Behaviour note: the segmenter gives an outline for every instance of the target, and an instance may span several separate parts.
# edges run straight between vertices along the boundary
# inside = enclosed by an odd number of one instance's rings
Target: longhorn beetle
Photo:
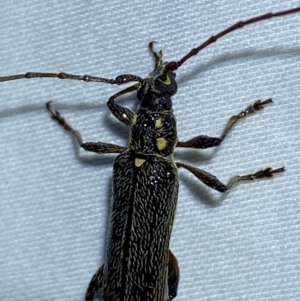
[[[109,79],[87,75],[83,76],[65,73],[55,73],[33,72],[0,77],[0,82],[26,78],[46,77],[53,78],[80,80],[90,82],[99,82],[120,85],[132,82],[138,82],[115,94],[109,98],[107,105],[112,114],[120,121],[131,128],[127,147],[101,142],[83,142],[81,134],[65,121],[60,112],[52,108],[51,101],[46,104],[51,117],[56,121],[77,140],[80,147],[87,151],[98,153],[118,153],[113,170],[113,188],[110,218],[107,240],[107,252],[104,265],[100,267],[91,280],[86,293],[86,301],[91,301],[101,288],[104,301],[164,301],[165,284],[167,284],[169,301],[176,297],[179,278],[179,270],[176,258],[169,249],[169,244],[177,203],[179,180],[177,169],[182,168],[190,172],[206,185],[223,193],[239,182],[267,178],[284,171],[284,167],[274,169],[269,167],[250,174],[235,176],[229,180],[228,184],[224,184],[211,174],[188,164],[174,161],[173,156],[175,147],[202,149],[219,146],[233,126],[241,119],[262,109],[273,100],[269,99],[256,101],[229,119],[220,137],[200,135],[186,141],[177,140],[176,120],[172,110],[172,96],[177,93],[176,71],[182,64],[221,37],[244,26],[267,19],[300,12],[300,7],[292,9],[263,15],[239,22],[213,36],[197,47],[193,49],[178,61],[167,62],[163,61],[163,52],[154,50],[154,42],[149,42],[149,49],[154,61],[154,70],[145,78],[130,74],[125,74]],[[140,105],[135,113],[115,102],[115,98],[136,90]]]

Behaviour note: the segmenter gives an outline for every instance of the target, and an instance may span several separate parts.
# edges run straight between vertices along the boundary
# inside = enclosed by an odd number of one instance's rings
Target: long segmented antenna
[[[231,32],[241,28],[247,25],[258,22],[275,17],[278,17],[294,13],[300,12],[300,7],[295,7],[297,8],[277,12],[273,13],[269,13],[255,17],[249,19],[244,21],[240,21],[220,32],[216,35],[212,36],[203,43],[189,52],[182,58],[178,61],[169,62],[165,67],[164,73],[177,70],[182,64],[193,56],[197,55],[200,51],[224,36]],[[62,72],[58,73],[36,72],[28,72],[26,73],[0,77],[0,82],[8,81],[27,78],[52,78],[67,79],[84,81],[89,82],[100,82],[104,83],[120,85],[135,81],[137,82],[141,82],[144,80],[140,77],[135,75],[130,74],[126,74],[118,76],[114,79],[110,79],[104,78],[88,75],[78,75],[70,74]],[[155,61],[155,67],[162,59],[162,52],[155,52],[153,49],[153,41],[149,45],[150,51],[154,57]]]
[[[258,22],[275,17],[279,17],[282,16],[289,14],[300,12],[300,7],[296,7],[296,8],[283,11],[281,11],[273,13],[269,13],[255,17],[253,17],[249,19],[244,21],[240,21],[220,32],[216,35],[211,37],[197,47],[193,49],[182,58],[178,61],[169,62],[166,66],[164,72],[165,73],[176,70],[184,63],[193,56],[197,55],[201,50],[205,48],[209,45],[217,41],[217,40],[231,32],[241,28],[247,25]]]
[[[83,81],[90,82],[100,82],[104,83],[121,85],[130,82],[137,81],[135,82],[140,82],[143,80],[141,77],[134,75],[130,74],[126,74],[118,76],[114,79],[110,79],[104,78],[88,75],[82,75],[84,76],[78,75],[70,74],[62,72],[58,73],[36,72],[28,72],[26,73],[0,77],[0,82],[15,80],[19,79],[42,78],[52,78],[67,79]]]

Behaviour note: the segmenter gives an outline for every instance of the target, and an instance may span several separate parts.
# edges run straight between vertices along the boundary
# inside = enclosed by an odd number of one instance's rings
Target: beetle
[[[112,205],[107,242],[107,253],[105,263],[94,275],[87,290],[86,300],[92,300],[99,289],[103,290],[104,301],[121,300],[164,300],[164,286],[168,283],[168,299],[171,300],[176,297],[179,278],[179,270],[177,261],[174,255],[168,248],[176,209],[179,180],[177,169],[182,168],[188,170],[208,186],[221,192],[225,192],[240,181],[252,180],[270,177],[284,171],[284,167],[274,169],[270,168],[262,169],[255,173],[233,177],[226,186],[214,176],[209,173],[185,163],[173,161],[173,155],[175,147],[204,149],[219,146],[237,121],[261,109],[273,101],[270,99],[257,101],[229,119],[220,137],[197,136],[186,141],[177,140],[176,120],[172,110],[172,97],[177,91],[176,76],[175,71],[187,60],[207,46],[228,33],[246,25],[263,20],[300,11],[300,7],[286,11],[263,15],[231,26],[192,50],[179,61],[165,63],[162,51],[154,51],[154,42],[149,43],[149,49],[154,59],[154,70],[145,78],[130,74],[121,75],[113,79],[102,78],[86,75],[82,76],[64,73],[52,73],[34,72],[0,77],[0,82],[24,78],[45,77],[56,77],[62,79],[69,79],[98,82],[121,85],[131,82],[137,83],[113,95],[107,103],[109,110],[120,121],[131,128],[127,147],[101,142],[84,142],[79,132],[69,125],[57,110],[53,109],[51,102],[47,102],[47,108],[52,118],[73,135],[84,150],[99,153],[119,153],[114,164]],[[116,97],[137,90],[137,97],[140,102],[139,107],[135,113],[115,102]]]

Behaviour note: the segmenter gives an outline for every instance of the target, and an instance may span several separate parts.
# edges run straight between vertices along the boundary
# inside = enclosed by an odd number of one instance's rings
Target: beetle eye
[[[167,77],[167,75],[165,74],[163,74],[158,78],[162,81],[166,81]]]
[[[158,79],[159,81],[166,85],[170,85],[171,83],[171,81],[168,75],[164,74],[162,74]]]

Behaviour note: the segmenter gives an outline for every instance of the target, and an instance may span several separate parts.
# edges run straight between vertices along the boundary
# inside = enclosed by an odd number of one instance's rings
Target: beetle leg
[[[87,143],[82,143],[80,146],[87,151],[89,151],[97,153],[120,153],[128,149],[125,147],[114,144],[99,142],[85,142]]]
[[[279,168],[277,169],[273,169],[270,167],[260,170],[254,173],[240,176],[238,174],[230,179],[227,185],[223,184],[222,182],[217,179],[217,177],[205,171],[184,163],[176,162],[177,167],[180,168],[182,167],[188,170],[206,185],[222,193],[228,190],[237,183],[241,181],[249,181],[258,179],[269,178],[274,176],[274,174],[279,173],[285,171],[284,167]]]
[[[79,145],[86,150],[98,153],[120,153],[127,149],[125,147],[114,144],[98,142],[96,143],[91,142],[83,143],[81,135],[77,130],[73,129],[62,116],[58,110],[54,110],[51,106],[51,101],[46,104],[47,109],[49,112],[51,116],[51,118],[58,122],[58,123],[74,137],[77,139]]]
[[[92,301],[97,293],[102,287],[103,283],[103,275],[104,265],[102,265],[93,276],[89,284],[88,288],[86,292],[85,299],[87,301]]]
[[[176,297],[177,295],[178,286],[179,282],[179,275],[180,275],[179,271],[178,262],[174,254],[169,250],[168,269],[168,282],[169,298],[165,301],[170,301]]]
[[[127,108],[122,106],[115,101],[116,98],[127,93],[137,90],[140,86],[140,84],[139,83],[122,90],[110,97],[107,103],[107,105],[112,114],[120,121],[126,125],[129,126],[133,124],[134,114],[132,111]]]
[[[224,139],[237,121],[248,116],[248,115],[253,114],[258,111],[263,109],[265,105],[266,105],[273,102],[272,99],[268,99],[264,101],[258,100],[257,100],[246,108],[246,109],[241,111],[239,114],[235,115],[232,116],[228,121],[220,137],[211,137],[204,135],[197,136],[185,142],[179,141],[178,142],[176,146],[178,147],[191,148],[198,148],[202,149],[219,146],[220,144]]]

